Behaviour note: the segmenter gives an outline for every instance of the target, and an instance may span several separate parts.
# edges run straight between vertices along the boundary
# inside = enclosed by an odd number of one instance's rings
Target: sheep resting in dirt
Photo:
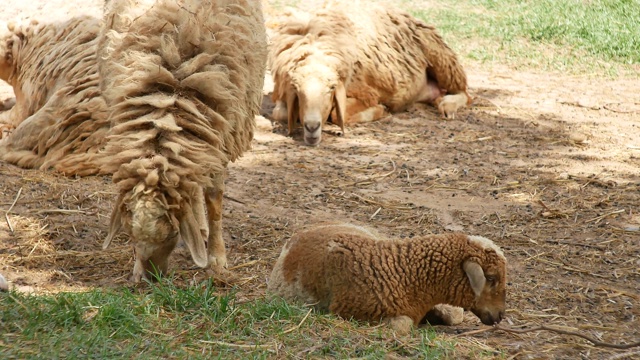
[[[397,331],[405,333],[423,321],[428,313],[438,304],[446,304],[471,310],[484,324],[491,325],[501,322],[505,309],[506,260],[501,250],[491,240],[478,236],[469,236],[458,233],[424,236],[407,239],[383,239],[371,230],[350,224],[330,224],[316,226],[294,235],[283,248],[269,279],[268,288],[270,292],[287,300],[293,300],[315,305],[321,311],[329,311],[342,317],[360,320],[388,322]]]
[[[344,131],[345,124],[377,120],[390,112],[402,111],[415,102],[434,103],[445,117],[452,119],[459,108],[470,103],[471,99],[468,95],[466,75],[454,52],[447,46],[434,27],[426,24],[403,11],[375,4],[358,7],[351,3],[336,4],[312,14],[292,12],[280,19],[272,37],[268,63],[274,82],[273,100],[275,104],[272,116],[275,121],[287,122],[290,135],[298,119],[303,126],[305,144],[318,145],[321,139],[322,125],[329,118]]]
[[[221,226],[224,184],[223,180],[228,162],[233,161],[249,148],[261,102],[267,50],[266,35],[260,1],[246,0],[110,0],[105,17],[105,29],[99,45],[99,68],[102,91],[110,110],[111,128],[106,146],[103,168],[112,175],[119,192],[111,218],[109,233],[103,245],[105,249],[121,229],[130,236],[135,249],[134,282],[149,276],[149,272],[166,273],[169,256],[180,238],[185,242],[196,265],[223,270],[227,262]]]
[[[60,22],[40,23],[35,20],[9,23],[0,33],[0,78],[12,86],[16,100],[8,99],[4,105],[8,110],[0,115],[0,159],[25,168],[53,169],[67,175],[90,175],[99,173],[97,161],[109,126],[106,113],[106,106],[100,92],[96,58],[97,40],[101,24],[100,20],[89,16],[79,16]]]

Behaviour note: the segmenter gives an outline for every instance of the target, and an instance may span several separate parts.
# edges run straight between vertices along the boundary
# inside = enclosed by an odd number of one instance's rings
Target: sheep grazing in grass
[[[322,125],[329,118],[344,131],[345,124],[377,120],[390,112],[402,111],[415,102],[433,103],[446,118],[453,118],[459,108],[470,103],[471,99],[467,93],[466,75],[454,52],[447,46],[434,27],[426,24],[405,12],[374,4],[356,8],[350,3],[330,6],[313,14],[292,11],[281,19],[275,27],[269,55],[269,65],[274,83],[273,99],[275,106],[272,116],[275,121],[287,122],[290,135],[298,120],[303,126],[305,144],[318,145],[321,140]]]
[[[96,56],[97,40],[100,29],[100,20],[89,16],[79,16],[63,22],[40,23],[35,20],[9,23],[4,30],[0,30],[0,78],[14,88],[15,100],[9,98],[3,106],[10,109],[0,115],[1,138],[0,143],[0,159],[25,168],[53,169],[67,175],[90,175],[99,173],[97,161],[108,127],[105,103],[100,94]]]
[[[506,260],[501,250],[492,242],[486,238],[455,233],[423,236],[409,239],[384,239],[371,230],[349,224],[328,224],[316,226],[294,235],[283,248],[269,279],[268,288],[270,292],[287,300],[293,300],[315,305],[319,311],[329,311],[342,317],[360,320],[388,322],[397,331],[405,333],[422,322],[430,311],[438,304],[446,304],[471,310],[484,324],[493,325],[503,319],[505,308]],[[453,323],[462,321],[459,315],[457,320],[448,320]],[[435,316],[444,317],[441,312]]]
[[[135,250],[133,281],[139,281],[153,271],[166,272],[169,256],[179,239],[183,240],[197,265],[223,271],[227,261],[221,226],[224,184],[223,180],[227,165],[250,147],[261,101],[267,50],[266,36],[260,1],[247,0],[111,0],[107,7],[104,33],[99,45],[99,69],[103,94],[111,111],[110,116],[112,126],[106,146],[103,168],[111,174],[119,192],[111,218],[109,233],[102,246],[107,247],[121,229],[130,236]]]

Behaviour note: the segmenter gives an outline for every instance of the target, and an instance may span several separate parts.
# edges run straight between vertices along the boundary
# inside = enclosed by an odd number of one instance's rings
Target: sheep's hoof
[[[9,290],[9,286],[8,283],[4,277],[0,273],[0,291],[7,291]]]
[[[210,255],[208,260],[209,266],[211,269],[218,270],[224,270],[227,268],[228,262],[227,264],[227,259],[225,254],[221,255]]]
[[[414,322],[411,318],[407,316],[402,315],[393,318],[389,318],[387,321],[389,325],[396,333],[396,334],[401,336],[410,334],[414,324]]]

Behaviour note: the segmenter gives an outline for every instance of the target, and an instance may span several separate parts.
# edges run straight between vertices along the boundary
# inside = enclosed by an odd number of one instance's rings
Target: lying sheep
[[[314,305],[321,311],[329,311],[342,317],[362,320],[387,322],[399,332],[406,333],[413,325],[417,326],[437,304],[447,304],[471,310],[485,324],[491,325],[502,321],[505,309],[506,260],[501,250],[490,240],[477,236],[469,236],[458,233],[381,241],[379,236],[370,230],[350,224],[328,224],[314,227],[294,235],[283,248],[271,274],[268,285],[269,292],[289,300],[295,300]]]
[[[453,118],[457,110],[471,101],[467,93],[467,81],[465,73],[455,54],[444,42],[434,27],[414,18],[405,12],[373,4],[354,9],[354,4],[335,5],[311,15],[294,11],[283,18],[274,30],[269,57],[269,65],[274,83],[273,100],[275,104],[273,120],[287,123],[291,135],[298,120],[303,124],[305,144],[318,145],[321,139],[322,124],[329,118],[344,131],[344,124],[371,121],[384,117],[386,113],[402,111],[415,102],[434,103],[445,117]]]
[[[0,30],[0,78],[12,86],[15,94],[15,104],[9,99],[6,105],[11,108],[0,115],[0,125],[3,131],[0,142],[0,159],[22,167],[46,169],[51,168],[66,175],[88,175],[100,173],[97,161],[108,127],[105,104],[100,93],[96,57],[97,38],[100,28],[100,20],[89,16],[79,16],[63,22],[40,23],[36,20],[10,23],[5,30]]]
[[[99,69],[103,94],[111,111],[110,117],[112,125],[105,151],[103,169],[111,174],[119,192],[111,218],[109,233],[103,246],[107,247],[121,229],[131,236],[135,251],[133,280],[137,282],[154,270],[166,273],[169,256],[180,238],[185,242],[195,263],[201,267],[212,266],[221,271],[227,262],[221,227],[224,184],[223,178],[228,162],[233,161],[249,148],[255,126],[255,120],[261,101],[266,59],[266,37],[260,2],[246,0],[110,0],[105,17],[105,29],[99,45]]]

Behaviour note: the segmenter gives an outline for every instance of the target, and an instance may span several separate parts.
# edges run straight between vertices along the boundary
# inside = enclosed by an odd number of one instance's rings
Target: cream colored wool
[[[0,125],[11,131],[0,140],[0,159],[25,168],[53,169],[67,175],[90,175],[99,173],[97,161],[108,127],[105,104],[100,93],[96,59],[97,39],[100,27],[100,20],[89,16],[79,16],[63,22],[39,23],[35,20],[9,24],[6,30],[0,30],[0,78],[13,87],[17,102],[6,112],[0,114]]]
[[[333,107],[332,121],[340,126],[353,122],[371,121],[383,116],[387,110],[391,112],[401,111],[417,101],[433,102],[446,117],[453,117],[457,109],[469,102],[466,75],[454,52],[447,46],[434,27],[426,24],[403,11],[376,4],[361,5],[336,3],[311,15],[296,11],[285,14],[277,23],[271,41],[269,65],[274,81],[273,101],[276,105],[273,116],[276,121],[288,121],[290,132],[297,120],[305,124],[305,108],[302,104],[307,96],[305,86],[316,81],[323,84],[313,89],[316,94],[325,94],[321,105],[316,104],[316,109],[320,109],[322,121],[326,120]],[[427,80],[437,83],[435,95],[427,85]]]
[[[226,255],[221,230],[223,179],[227,164],[249,149],[261,101],[266,59],[266,38],[260,2],[245,0],[110,0],[105,17],[105,30],[99,45],[101,88],[111,111],[110,119],[112,124],[102,170],[111,173],[120,194],[111,218],[111,226],[105,248],[121,228],[130,235],[136,252],[133,280],[138,281],[155,267],[162,272],[166,271],[169,255],[180,238],[185,241],[197,266],[226,267]]]

